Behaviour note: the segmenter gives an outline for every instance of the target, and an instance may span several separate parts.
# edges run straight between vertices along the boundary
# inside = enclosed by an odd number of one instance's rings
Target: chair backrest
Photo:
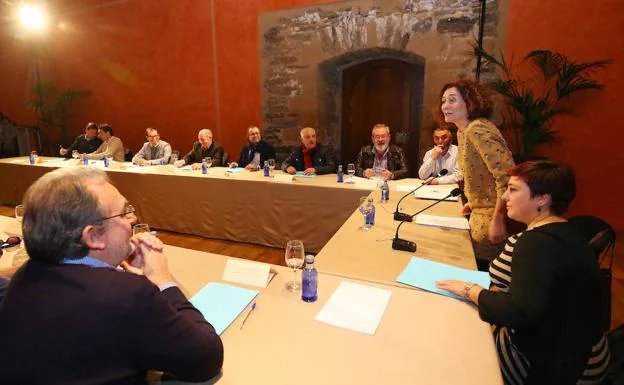
[[[229,154],[226,152],[224,152],[222,160],[222,165],[223,167],[227,167],[229,163]]]
[[[615,251],[615,245],[616,237],[615,232],[611,225],[599,218],[594,216],[578,216],[569,218],[569,222],[575,226],[587,240],[588,243],[595,255],[601,271],[602,281],[603,307],[604,311],[601,316],[604,330],[607,331],[610,329],[612,309],[611,310],[612,288],[612,268]]]

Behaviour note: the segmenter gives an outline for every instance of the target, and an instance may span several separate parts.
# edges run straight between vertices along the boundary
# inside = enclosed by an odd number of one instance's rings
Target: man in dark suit
[[[275,159],[275,148],[263,140],[259,128],[255,126],[249,126],[247,133],[248,143],[244,146],[241,149],[238,161],[230,163],[230,168],[243,167],[251,171],[258,171],[264,164],[264,162],[270,159]]]
[[[2,383],[44,384],[145,384],[147,370],[162,371],[184,381],[204,381],[219,373],[223,360],[223,345],[214,329],[188,301],[169,272],[162,243],[148,232],[132,236],[132,226],[136,219],[133,208],[110,182],[103,171],[90,167],[86,168],[62,168],[44,175],[29,188],[24,197],[23,236],[30,259],[13,276],[0,310],[0,377]]]
[[[85,130],[85,134],[79,135],[75,140],[70,147],[66,149],[61,147],[58,154],[67,158],[72,158],[72,153],[75,149],[79,154],[86,154],[94,152],[99,148],[103,141],[98,136],[98,124],[91,122],[87,124]]]
[[[175,162],[175,167],[181,167],[190,163],[193,169],[200,169],[201,167],[202,160],[207,157],[212,157],[212,166],[218,167],[223,165],[224,149],[220,144],[213,140],[213,135],[211,129],[201,129],[198,134],[198,141],[194,143],[192,150],[182,159]]]
[[[320,175],[334,173],[336,170],[336,166],[334,156],[328,148],[317,142],[316,133],[315,128],[307,127],[300,131],[301,145],[295,147],[290,155],[282,164],[282,170],[293,175],[298,171],[303,171],[304,175],[312,174],[316,174]]]

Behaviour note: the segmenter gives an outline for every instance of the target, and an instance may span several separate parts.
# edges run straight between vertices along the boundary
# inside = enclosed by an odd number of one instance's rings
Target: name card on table
[[[332,325],[372,335],[374,335],[389,302],[392,292],[389,290],[343,281],[334,292],[325,305],[317,315],[315,319]]]
[[[282,174],[275,174],[273,178],[273,182],[284,183],[292,183],[294,178],[294,176],[286,173]]]
[[[228,259],[222,278],[223,280],[242,284],[266,288],[271,278],[270,271],[270,266],[269,264],[232,259]]]
[[[456,201],[460,198],[458,196],[454,197],[448,197],[449,193],[457,186],[454,184],[450,184],[448,185],[428,185],[423,187],[414,193],[417,198],[424,199],[440,200],[446,197],[446,201]]]
[[[414,256],[410,261],[401,274],[397,277],[396,281],[405,284],[436,293],[455,298],[461,298],[455,294],[436,288],[436,282],[442,280],[460,280],[466,282],[475,283],[487,289],[490,285],[489,274],[486,272],[464,269],[442,263],[432,261]]]
[[[440,216],[425,214],[418,214],[415,219],[415,223],[421,225],[464,230],[469,230],[470,228],[469,223],[467,219],[463,217],[452,217]]]
[[[219,283],[211,282],[203,288],[189,300],[202,314],[210,324],[214,327],[217,334],[221,335],[225,330],[258,294],[258,291],[223,284]]]
[[[406,185],[398,184],[395,186],[395,190],[399,192],[409,192],[417,188],[419,186],[415,185]]]
[[[360,189],[373,190],[377,189],[379,180],[365,178],[354,176],[353,179],[356,188]]]

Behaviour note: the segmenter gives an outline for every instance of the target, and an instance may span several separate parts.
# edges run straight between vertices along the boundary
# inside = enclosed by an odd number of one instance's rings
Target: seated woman
[[[585,239],[562,216],[575,195],[575,177],[571,168],[548,161],[525,162],[509,170],[508,187],[502,198],[506,205],[509,217],[528,225],[527,230],[508,238],[504,250],[490,265],[491,289],[486,289],[474,284],[458,281],[438,281],[439,288],[467,298],[478,306],[480,317],[493,325],[494,336],[501,369],[506,384],[599,384],[604,377],[609,361],[609,352],[601,322],[602,308],[599,267]]]

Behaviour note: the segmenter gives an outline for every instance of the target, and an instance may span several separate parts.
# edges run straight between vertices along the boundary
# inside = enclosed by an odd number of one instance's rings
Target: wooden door
[[[415,64],[391,59],[379,59],[365,62],[347,69],[343,72],[343,81],[341,155],[343,164],[354,162],[361,147],[371,143],[371,131],[374,124],[383,123],[391,128],[392,142],[403,148],[408,159],[411,175],[416,175],[419,164],[418,149],[420,118],[420,108],[422,101],[424,67]]]

